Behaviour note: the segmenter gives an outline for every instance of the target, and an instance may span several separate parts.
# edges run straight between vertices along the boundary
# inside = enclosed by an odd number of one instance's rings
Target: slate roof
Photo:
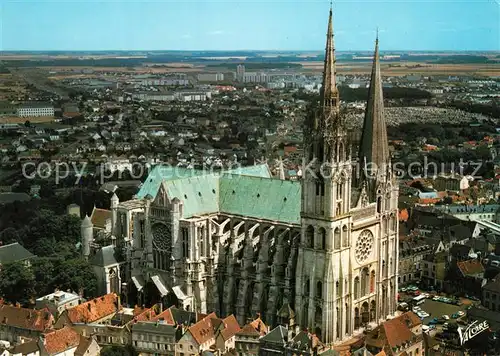
[[[483,289],[484,290],[496,293],[500,293],[500,280],[495,280],[486,284],[482,287]]]
[[[16,242],[8,245],[0,246],[0,264],[4,264],[12,262],[22,261],[30,259],[36,257],[21,245]]]
[[[118,264],[117,260],[118,260],[114,246],[110,245],[111,246],[106,246],[99,249],[91,259],[89,264],[96,266],[104,267],[116,264]]]
[[[166,335],[175,336],[177,330],[175,326],[160,322],[139,322],[132,325],[132,332],[137,332],[152,333]]]
[[[268,333],[267,335],[263,336],[260,340],[263,342],[268,343],[272,343],[276,344],[285,345],[288,336],[288,332],[286,328],[280,325],[279,325]]]
[[[293,224],[300,224],[301,186],[300,182],[272,179],[267,164],[242,168],[224,173],[213,173],[174,167],[155,167],[148,177],[136,197],[140,199],[149,195],[154,198],[163,182],[165,188],[170,199],[176,198],[183,202],[182,218],[219,212],[285,222]]]

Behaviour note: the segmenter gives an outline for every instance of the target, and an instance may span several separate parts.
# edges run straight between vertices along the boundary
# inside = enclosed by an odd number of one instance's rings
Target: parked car
[[[443,315],[442,317],[444,320],[448,320],[451,318],[447,315]]]

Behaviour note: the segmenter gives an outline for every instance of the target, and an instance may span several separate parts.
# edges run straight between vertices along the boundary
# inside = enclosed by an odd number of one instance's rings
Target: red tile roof
[[[144,321],[150,321],[158,315],[157,310],[158,312],[159,307],[157,306],[150,307],[152,308],[141,310],[143,311],[135,315],[134,320],[135,322]]]
[[[76,331],[71,328],[67,326],[63,328],[49,333],[44,334],[45,340],[44,346],[49,354],[58,354],[63,352],[74,347],[78,346],[80,342],[80,335]]]
[[[164,321],[165,324],[171,325],[175,325],[175,322],[171,311],[170,308],[157,315],[152,318],[151,321]]]
[[[222,320],[224,324],[224,328],[221,332],[221,334],[224,340],[225,341],[230,340],[229,339],[237,334],[241,329],[234,315],[231,315]]]
[[[246,324],[237,334],[237,335],[248,336],[260,337],[262,335],[250,324]]]
[[[214,338],[214,332],[212,324],[212,318],[207,317],[198,322],[192,326],[188,330],[199,346]]]
[[[91,323],[110,315],[114,314],[121,309],[119,298],[116,294],[112,293],[94,299],[67,310],[66,311],[69,319],[73,324],[78,323]]]
[[[412,312],[408,312],[398,317],[383,323],[377,328],[375,330],[368,334],[366,341],[367,345],[372,345],[382,349],[388,346],[391,350],[395,347],[401,346],[406,343],[411,342],[416,336],[411,330],[411,328],[421,323],[420,319]]]
[[[267,334],[268,330],[268,328],[262,320],[261,320],[259,316],[258,318],[251,322],[250,324],[256,331],[260,333],[261,336],[263,336]]]
[[[53,316],[47,309],[35,310],[23,308],[2,304],[0,307],[0,324],[4,324],[10,326],[24,329],[40,331],[51,329],[55,321]]]
[[[480,274],[484,273],[484,268],[480,261],[478,260],[472,259],[474,260],[469,260],[456,263],[458,268],[464,276],[468,276]]]

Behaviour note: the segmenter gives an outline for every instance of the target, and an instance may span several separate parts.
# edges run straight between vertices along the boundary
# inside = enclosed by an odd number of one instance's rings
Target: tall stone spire
[[[324,108],[329,108],[338,107],[339,103],[339,95],[336,83],[336,64],[334,43],[333,34],[333,14],[332,7],[330,7],[326,46],[323,76],[323,84],[320,93],[321,103]]]
[[[362,134],[360,143],[359,156],[360,163],[364,169],[369,170],[366,173],[376,174],[385,173],[388,164],[390,159],[386,125],[384,117],[384,108],[382,84],[380,69],[379,54],[378,35],[377,34],[371,78]]]

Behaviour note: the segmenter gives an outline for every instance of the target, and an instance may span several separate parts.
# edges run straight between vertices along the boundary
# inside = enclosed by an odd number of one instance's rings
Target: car
[[[442,317],[444,320],[448,320],[451,318],[447,315],[443,315]]]
[[[455,313],[451,315],[452,320],[453,319],[457,319],[459,317],[458,313]]]
[[[457,313],[460,317],[465,315],[465,312],[463,311],[458,311]]]

